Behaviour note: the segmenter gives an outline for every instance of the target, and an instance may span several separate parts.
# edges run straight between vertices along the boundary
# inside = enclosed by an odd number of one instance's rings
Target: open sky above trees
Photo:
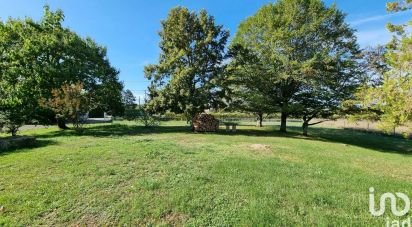
[[[138,1],[125,3],[111,2],[102,2],[97,0],[83,1],[78,0],[66,1],[50,0],[46,1],[42,0],[31,1],[19,0],[12,1],[0,0],[0,17],[3,21],[10,16],[15,18],[29,16],[36,20],[41,17],[44,4],[49,4],[52,10],[61,9],[65,12],[65,24],[80,35],[93,37],[98,43],[107,46],[109,59],[114,67],[120,69],[120,80],[124,81],[126,89],[131,89],[136,96],[143,96],[143,92],[149,83],[144,77],[143,68],[149,63],[155,63],[159,54],[158,44],[159,40],[160,20],[165,19],[170,8],[180,5],[196,11],[205,9],[215,17],[217,23],[225,26],[230,32],[232,38],[235,33],[240,22],[257,11],[263,5],[273,1],[263,0],[236,2],[232,0],[222,1],[212,0],[204,1],[176,1],[163,1],[159,0],[149,1]],[[369,45],[384,44],[390,40],[390,34],[385,28],[385,24],[389,22],[397,24],[406,22],[412,15],[412,10],[397,14],[388,14],[385,9],[386,0],[365,0],[359,1],[336,0],[326,0],[325,4],[329,5],[336,1],[339,9],[348,14],[347,19],[351,26],[358,30],[356,34],[361,48]]]

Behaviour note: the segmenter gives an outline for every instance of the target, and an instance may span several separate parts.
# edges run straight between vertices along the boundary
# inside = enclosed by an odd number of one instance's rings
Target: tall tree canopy
[[[344,21],[345,15],[334,6],[328,8],[319,0],[280,0],[275,3],[264,6],[254,15],[242,22],[234,39],[232,45],[245,50],[252,59],[251,63],[241,64],[239,69],[249,73],[240,74],[247,81],[256,81],[248,84],[259,84],[259,91],[273,106],[277,106],[281,112],[281,131],[285,132],[287,117],[292,114],[296,114],[295,103],[305,104],[304,109],[307,110],[309,105],[315,109],[314,113],[310,113],[310,117],[322,112],[325,100],[345,89],[345,85],[353,84],[350,72],[355,66],[354,56],[359,52],[353,30]],[[334,88],[334,95],[328,92],[328,88]],[[338,105],[334,102],[326,105]],[[305,102],[299,99],[305,98]]]
[[[39,104],[39,98],[51,98],[51,90],[59,88],[64,84],[73,84],[79,82],[83,84],[85,90],[96,95],[96,102],[107,111],[116,112],[121,105],[121,93],[123,86],[118,79],[118,71],[111,66],[106,54],[106,48],[99,45],[90,38],[82,38],[74,32],[62,26],[64,15],[60,9],[54,12],[46,6],[44,10],[44,14],[40,21],[35,21],[29,18],[21,19],[10,19],[5,22],[0,22],[0,112],[11,117],[8,119],[19,125],[33,118],[40,118],[45,115],[45,111]]]
[[[213,17],[203,10],[199,13],[191,12],[185,8],[179,7],[171,10],[166,20],[162,21],[162,29],[159,34],[161,39],[160,44],[161,53],[158,64],[145,66],[145,76],[152,81],[149,90],[149,99],[147,106],[150,110],[158,112],[170,111],[176,113],[184,113],[188,120],[192,119],[194,115],[218,104],[223,91],[218,86],[224,67],[223,63],[225,56],[225,45],[229,36],[229,32],[223,29],[222,25],[216,25]]]

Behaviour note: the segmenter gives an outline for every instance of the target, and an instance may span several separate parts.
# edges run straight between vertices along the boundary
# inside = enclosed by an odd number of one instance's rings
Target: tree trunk
[[[194,114],[190,115],[186,117],[187,123],[188,124],[190,124],[191,131],[194,132],[195,130],[194,124],[193,123],[193,119],[196,115],[197,114]]]
[[[263,113],[258,113],[257,126],[258,127],[263,127]]]
[[[17,135],[17,130],[13,129],[11,131],[12,137],[16,137]]]
[[[309,135],[308,134],[309,121],[308,123],[308,121],[304,121],[302,127],[304,137],[305,136]]]
[[[284,111],[282,111],[281,114],[281,119],[280,132],[287,132],[287,113]]]
[[[57,123],[59,128],[65,130],[70,128],[66,126],[66,124],[65,120],[61,118],[57,118]]]

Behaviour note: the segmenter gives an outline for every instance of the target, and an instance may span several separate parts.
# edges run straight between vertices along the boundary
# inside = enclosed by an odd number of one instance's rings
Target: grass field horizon
[[[54,127],[21,131],[22,135],[34,135],[38,140],[38,147],[0,152],[0,208],[0,226],[43,225],[201,225],[241,225],[245,226],[268,225],[364,225],[384,225],[387,217],[395,218],[388,213],[379,218],[373,217],[368,210],[369,188],[374,187],[377,194],[388,192],[402,192],[412,196],[412,141],[393,137],[333,128],[311,127],[309,137],[301,136],[299,124],[290,124],[287,134],[277,132],[278,126],[272,125],[261,128],[245,125],[239,126],[237,133],[229,133],[221,130],[217,133],[192,133],[184,122],[165,122],[159,127],[148,129],[133,122],[116,122],[112,124],[90,125],[82,136],[70,131],[61,131]]]

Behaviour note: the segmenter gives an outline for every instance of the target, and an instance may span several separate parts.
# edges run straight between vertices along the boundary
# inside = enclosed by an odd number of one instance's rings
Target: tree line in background
[[[343,117],[358,120],[379,121],[381,128],[388,132],[399,126],[405,125],[412,121],[412,83],[411,79],[412,37],[409,29],[412,22],[404,25],[388,25],[388,29],[394,34],[392,41],[386,46],[373,47],[361,50],[357,43],[355,32],[345,21],[345,16],[335,5],[327,6],[320,0],[280,0],[264,6],[240,24],[237,32],[229,43],[229,32],[204,10],[197,13],[182,7],[173,8],[166,19],[161,22],[160,41],[160,55],[158,63],[147,65],[144,70],[145,77],[151,81],[148,97],[144,106],[137,106],[135,98],[130,90],[123,91],[123,85],[118,78],[119,71],[111,66],[104,48],[89,38],[83,38],[63,26],[64,14],[59,10],[52,12],[46,5],[43,18],[38,22],[29,19],[10,19],[0,24],[0,128],[6,127],[14,136],[20,126],[33,120],[43,123],[57,122],[60,128],[67,128],[66,121],[81,125],[81,115],[86,112],[100,110],[130,119],[139,118],[146,125],[156,125],[153,115],[173,113],[183,115],[188,122],[196,115],[208,109],[221,112],[238,111],[256,114],[260,127],[265,115],[280,114],[280,131],[287,132],[287,118],[302,118],[302,132],[307,135],[309,126],[322,123],[314,119],[332,119]],[[387,3],[387,10],[392,13],[411,9],[412,0]]]
[[[216,25],[213,17],[202,11],[197,14],[182,7],[172,9],[167,18],[162,23],[160,48],[161,52],[158,64],[145,66],[145,75],[151,81],[150,96],[147,109],[155,113],[170,111],[176,113],[183,113],[189,121],[197,114],[207,109],[230,110],[238,110],[255,113],[261,123],[265,113],[280,113],[281,117],[280,131],[286,132],[287,117],[300,117],[303,122],[302,129],[305,136],[310,125],[319,124],[314,119],[331,119],[344,116],[360,119],[364,118],[379,121],[382,128],[387,130],[410,122],[412,117],[411,54],[411,36],[405,25],[388,25],[389,30],[396,33],[393,39],[386,47],[379,47],[362,50],[358,46],[354,31],[345,21],[345,15],[333,5],[328,7],[320,0],[281,0],[263,6],[258,12],[241,23],[231,43],[227,46],[229,34],[221,25]],[[411,0],[388,3],[388,11],[393,12],[411,9]]]
[[[356,91],[355,98],[344,103],[344,107],[352,111],[351,117],[357,119],[366,120],[379,121],[379,127],[387,133],[395,132],[396,128],[408,124],[412,119],[412,36],[410,32],[411,20],[406,24],[398,25],[388,24],[387,29],[394,34],[392,40],[384,47],[379,47],[374,50],[367,52],[368,61],[370,70],[367,72],[369,76],[367,81]],[[387,10],[391,13],[408,10],[412,9],[412,0],[406,0],[402,1],[392,2],[387,4]]]

